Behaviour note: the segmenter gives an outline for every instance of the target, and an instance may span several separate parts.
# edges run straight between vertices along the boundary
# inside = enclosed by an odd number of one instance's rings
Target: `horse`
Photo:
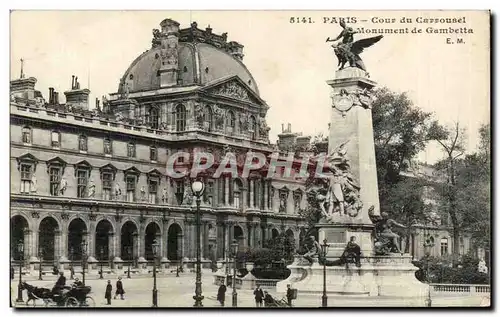
[[[26,304],[27,306],[30,301],[33,301],[33,305],[36,306],[36,300],[38,299],[42,300],[45,304],[46,305],[48,305],[48,302],[51,300],[52,294],[51,290],[46,288],[36,287],[25,282],[21,282],[21,290],[27,290],[28,298],[27,302],[26,300]]]

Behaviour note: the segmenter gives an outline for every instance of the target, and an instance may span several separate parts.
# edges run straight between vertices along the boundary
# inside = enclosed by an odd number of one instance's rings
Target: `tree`
[[[423,201],[422,192],[426,184],[414,178],[402,177],[401,172],[410,168],[409,164],[420,151],[424,149],[429,139],[429,130],[433,123],[431,113],[425,112],[413,104],[406,93],[395,93],[386,88],[375,90],[375,99],[373,103],[372,110],[375,149],[380,205],[381,210],[386,211],[399,222],[407,226],[406,235],[410,235],[411,225],[429,221],[428,207]],[[403,249],[408,252],[410,238]]]
[[[459,123],[455,123],[450,127],[444,127],[436,124],[432,127],[430,136],[440,144],[445,153],[445,158],[434,165],[436,169],[442,173],[445,179],[443,183],[437,185],[443,206],[450,218],[453,230],[453,265],[457,265],[460,245],[459,240],[461,235],[465,232],[471,232],[477,244],[485,245],[489,244],[490,220],[490,131],[489,125],[483,125],[479,131],[481,139],[478,153],[466,155],[464,145],[465,129],[461,128]]]

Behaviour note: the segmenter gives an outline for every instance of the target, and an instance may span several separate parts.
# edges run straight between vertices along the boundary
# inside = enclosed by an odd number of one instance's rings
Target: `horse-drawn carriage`
[[[35,307],[38,299],[44,302],[44,306],[71,307],[95,307],[95,302],[93,298],[88,295],[91,291],[91,286],[77,286],[79,287],[71,286],[65,286],[60,293],[53,293],[50,289],[33,286],[25,282],[21,284],[23,290],[27,290],[28,294],[28,299],[25,305],[29,305],[31,301]]]

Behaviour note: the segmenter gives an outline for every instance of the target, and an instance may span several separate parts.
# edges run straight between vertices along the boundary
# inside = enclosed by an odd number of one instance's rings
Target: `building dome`
[[[207,37],[207,31],[198,30],[195,23],[188,29],[180,30],[179,40],[175,45],[177,52],[177,86],[206,85],[214,81],[237,75],[250,89],[259,94],[257,85],[253,77],[241,60],[243,56],[242,51],[243,46],[236,42],[225,43],[226,34],[218,35],[210,33]],[[118,93],[124,93],[127,86],[130,93],[144,91],[156,90],[161,88],[162,49],[161,44],[156,45],[153,37],[153,47],[136,58],[126,71],[120,82]],[[200,37],[205,39],[200,41]]]

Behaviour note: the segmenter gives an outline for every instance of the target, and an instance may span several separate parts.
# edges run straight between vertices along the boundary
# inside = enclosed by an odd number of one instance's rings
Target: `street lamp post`
[[[103,279],[103,266],[104,252],[104,248],[102,245],[100,248],[100,267],[99,278],[102,279]]]
[[[38,279],[41,280],[43,280],[42,275],[42,265],[43,249],[41,248],[39,248],[39,277]]]
[[[238,244],[236,240],[233,240],[232,248],[233,254],[233,267],[232,286],[232,305],[233,307],[237,307],[237,300],[236,281],[236,264],[238,248]]]
[[[132,247],[128,246],[127,247],[127,253],[129,256],[128,267],[127,274],[127,278],[131,278],[130,274],[131,262],[133,257],[132,256]]]
[[[426,302],[426,306],[428,307],[432,307],[431,289],[430,282],[430,268],[429,264],[430,256],[431,251],[430,250],[435,244],[432,238],[431,240],[430,237],[427,237],[424,242],[424,247],[427,261],[426,262],[426,278],[428,285],[428,290]]]
[[[24,257],[24,244],[21,242],[17,245],[20,256],[19,275],[18,291],[18,295],[16,301],[18,303],[22,303],[24,302],[23,298],[22,289],[22,268]]]
[[[74,262],[73,264],[74,256],[74,248],[72,247],[70,247],[70,269],[71,267],[70,272],[70,279],[74,279]]]
[[[204,298],[202,295],[201,269],[201,226],[200,211],[201,197],[203,193],[204,189],[204,183],[200,181],[194,181],[192,184],[192,190],[196,198],[196,232],[197,236],[196,251],[196,271],[195,294],[193,298],[195,301],[194,307],[203,307],[202,301]]]
[[[158,300],[156,278],[156,262],[159,246],[159,245],[156,239],[155,238],[153,245],[152,244],[153,258],[153,281],[152,300],[152,307],[158,307]]]
[[[85,285],[85,269],[87,252],[88,242],[83,237],[81,244],[82,263],[82,283],[84,287]]]
[[[321,245],[323,261],[323,288],[322,303],[322,307],[327,307],[328,305],[328,301],[326,285],[326,257],[328,249],[327,239],[324,239],[322,245]]]

